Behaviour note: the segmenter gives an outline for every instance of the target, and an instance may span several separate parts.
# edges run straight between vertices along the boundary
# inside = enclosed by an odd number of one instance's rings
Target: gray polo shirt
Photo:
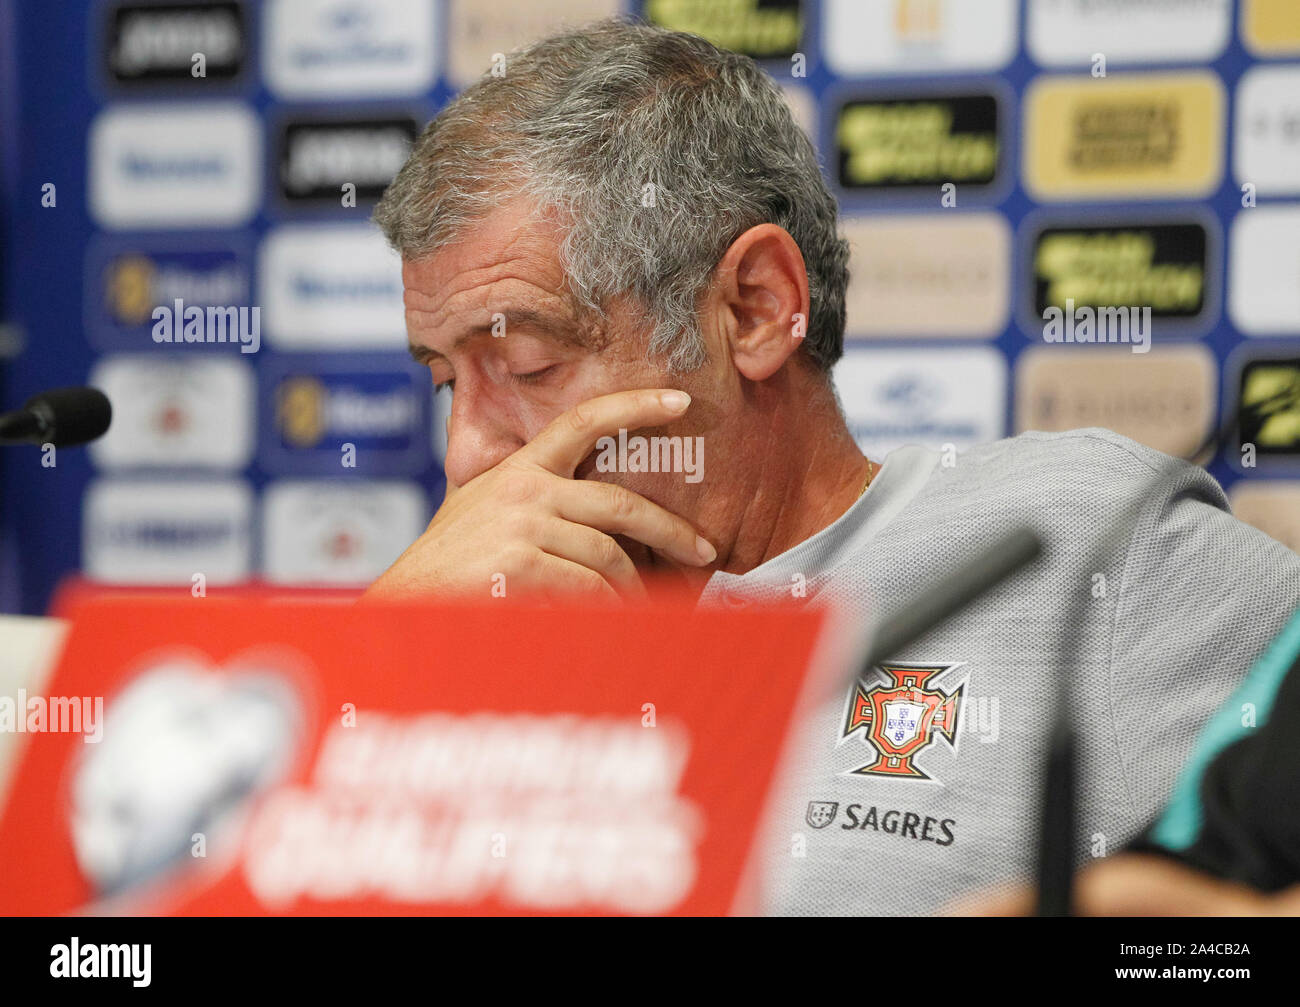
[[[1016,525],[1027,522],[1043,537],[1048,551],[1038,563],[877,668],[857,686],[848,684],[818,706],[795,740],[797,769],[780,787],[760,859],[767,910],[783,914],[926,914],[984,885],[1031,878],[1035,865],[1042,766],[1053,709],[1052,675],[1068,674],[1079,753],[1077,860],[1115,853],[1159,812],[1200,728],[1300,603],[1300,556],[1231,516],[1221,487],[1204,471],[1102,429],[1055,434],[1029,433],[945,458],[938,451],[912,446],[891,452],[869,489],[840,519],[813,537],[744,575],[714,573],[701,602],[746,605],[800,596],[835,608],[853,624],[868,627],[923,586],[940,580]],[[1094,554],[1110,522],[1130,505],[1138,515],[1131,535],[1097,563]],[[1177,472],[1164,490],[1150,491],[1156,472]]]

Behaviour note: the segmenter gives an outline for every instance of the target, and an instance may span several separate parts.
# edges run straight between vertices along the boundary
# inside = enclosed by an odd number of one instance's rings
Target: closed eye
[[[539,381],[547,374],[555,369],[560,364],[554,364],[535,371],[517,374],[512,372],[508,374],[508,380],[512,383],[524,384],[525,385],[533,384]]]

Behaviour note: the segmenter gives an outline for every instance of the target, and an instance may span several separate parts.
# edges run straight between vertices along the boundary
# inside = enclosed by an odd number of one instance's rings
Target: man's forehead
[[[518,198],[498,208],[467,228],[465,236],[429,255],[403,261],[404,300],[412,354],[420,361],[451,352],[471,337],[503,322],[506,332],[524,326],[570,344],[594,350],[603,342],[594,320],[579,310],[565,283],[558,247],[563,234],[555,224],[540,217]]]
[[[529,202],[517,197],[465,225],[461,234],[432,253],[403,260],[403,280],[407,288],[429,293],[432,289],[459,289],[479,280],[489,280],[494,273],[526,269],[538,275],[529,279],[544,281],[559,287],[564,282],[558,247],[564,236],[562,230],[552,221],[536,213]]]

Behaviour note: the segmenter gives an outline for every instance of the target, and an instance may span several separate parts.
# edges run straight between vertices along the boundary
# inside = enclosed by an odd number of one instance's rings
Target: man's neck
[[[748,442],[759,449],[749,455],[752,461],[735,474],[730,509],[721,522],[731,533],[713,540],[719,555],[711,569],[699,570],[672,565],[694,590],[701,593],[715,570],[742,575],[798,545],[838,520],[860,497],[873,470],[849,433],[829,385],[823,379],[790,395],[788,388],[773,408],[756,410],[757,421],[747,434]]]
[[[857,501],[866,486],[870,465],[845,429],[829,437],[824,429],[819,436],[791,440],[802,448],[786,457],[779,469],[767,466],[747,503],[737,533],[726,555],[720,555],[717,569],[736,574],[744,574],[792,548],[834,523]]]

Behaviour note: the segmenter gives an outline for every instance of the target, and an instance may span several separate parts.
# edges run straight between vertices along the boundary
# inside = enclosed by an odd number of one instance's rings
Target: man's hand
[[[1243,885],[1215,878],[1158,855],[1123,854],[1100,862],[1077,875],[1074,913],[1083,916],[1259,916],[1300,914],[1300,886],[1273,894],[1260,892]],[[1034,890],[1027,886],[988,892],[956,903],[947,910],[945,915],[1020,916],[1034,913]]]
[[[554,419],[530,443],[462,487],[448,486],[446,498],[426,530],[366,592],[365,599],[423,595],[490,596],[496,575],[503,575],[510,598],[524,593],[550,597],[573,592],[593,592],[614,599],[644,595],[645,589],[629,557],[611,535],[623,534],[683,564],[706,566],[717,554],[687,521],[621,486],[573,478],[574,471],[602,436],[615,435],[618,430],[658,426],[680,417],[691,403],[688,394],[673,389],[623,391],[583,402]]]

